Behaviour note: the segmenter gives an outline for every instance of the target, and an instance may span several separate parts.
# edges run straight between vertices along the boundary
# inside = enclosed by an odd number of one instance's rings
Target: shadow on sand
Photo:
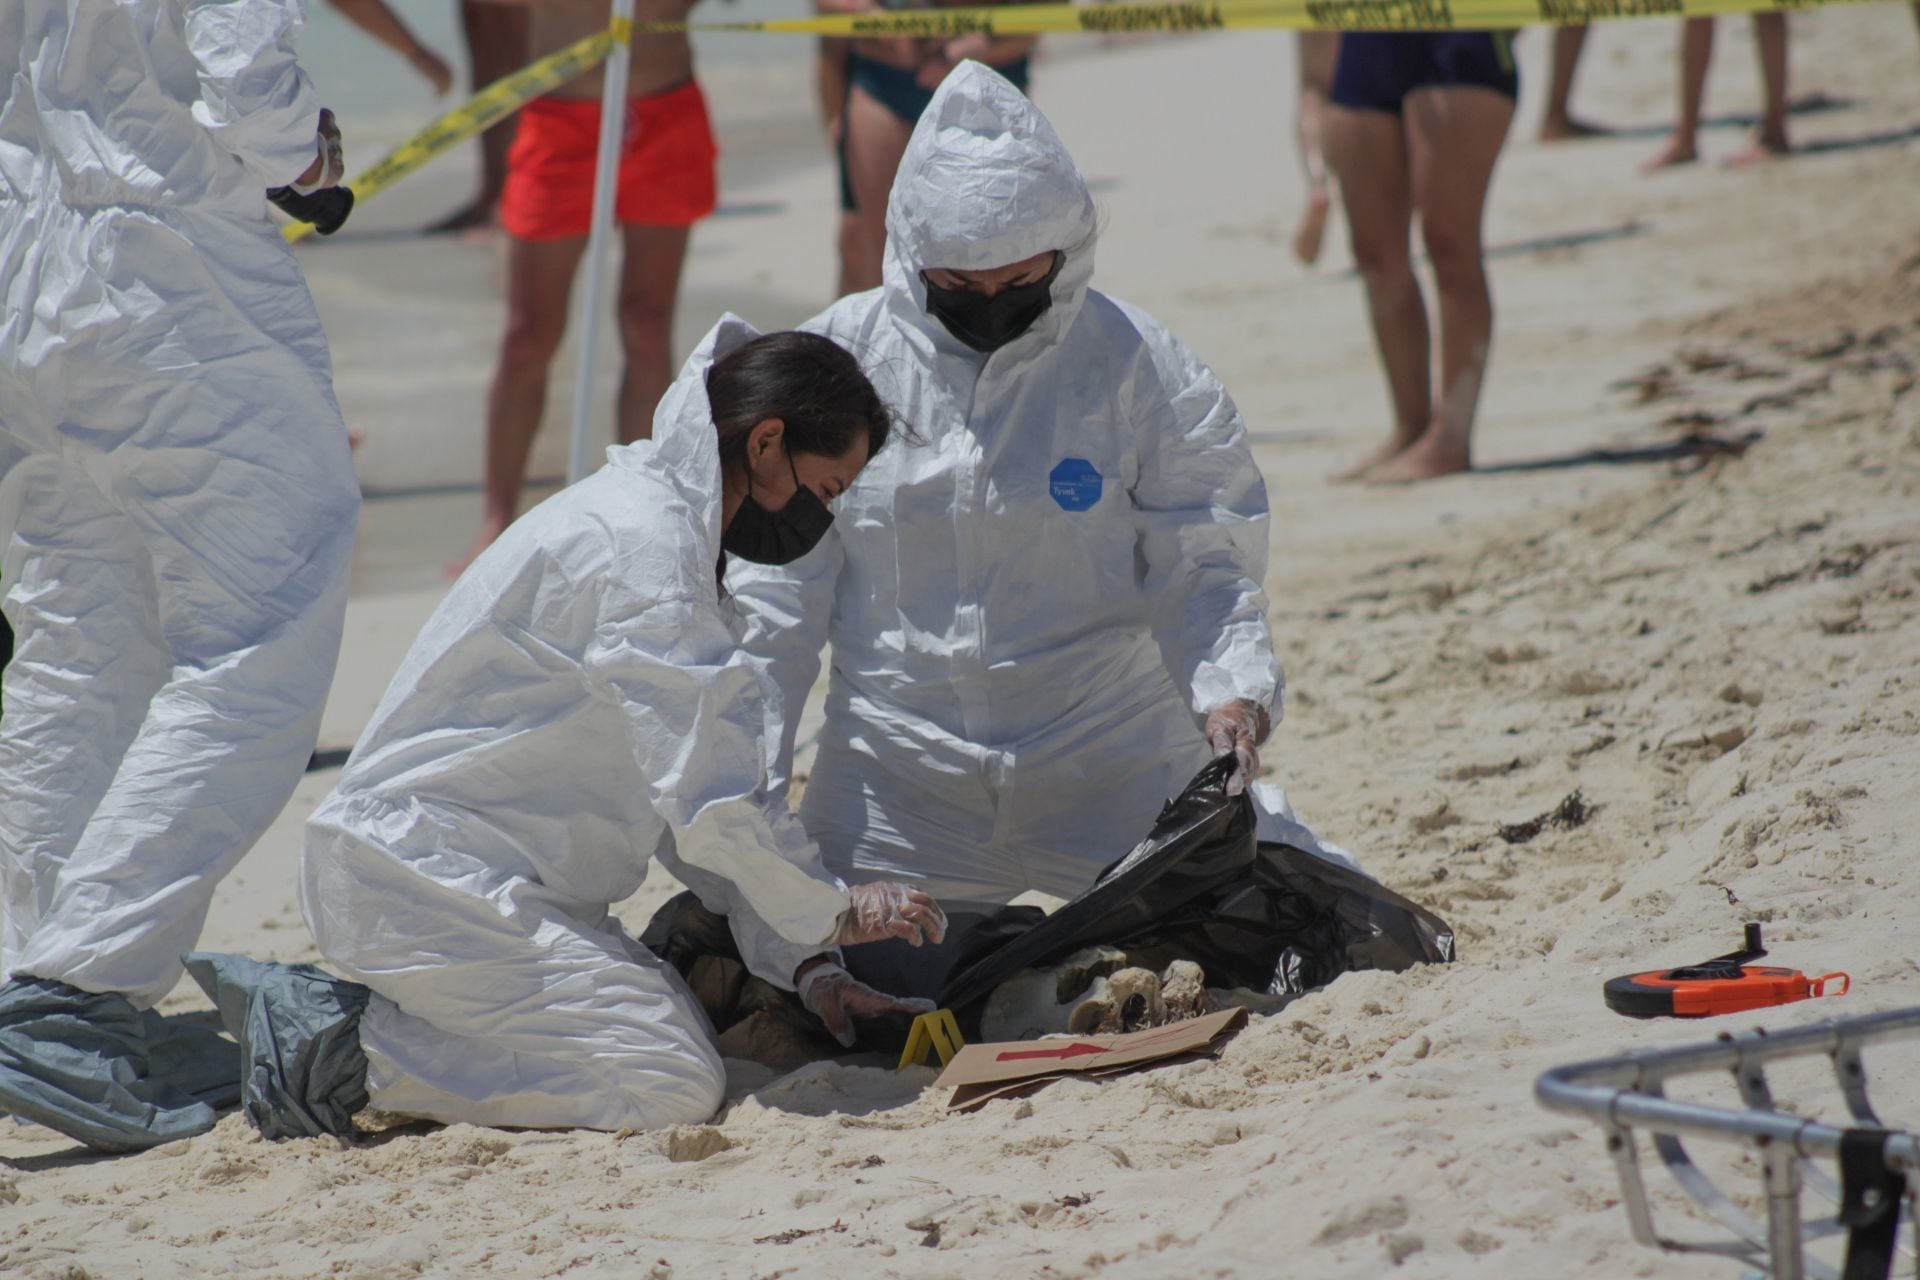
[[[1488,259],[1518,257],[1547,252],[1574,249],[1636,237],[1650,232],[1655,224],[1638,218],[1616,226],[1587,230],[1551,233],[1507,243],[1487,246],[1483,256]],[[1335,274],[1329,274],[1330,279],[1354,280],[1360,277],[1357,268],[1350,266]],[[1417,264],[1428,262],[1427,255],[1418,252],[1412,260]]]
[[[1646,233],[1652,229],[1653,224],[1639,219],[1634,219],[1618,226],[1587,231],[1554,233],[1487,247],[1484,256],[1490,259],[1523,256],[1536,253],[1577,248],[1635,237]]]
[[[1827,138],[1794,143],[1793,155],[1819,154],[1863,150],[1906,143],[1920,138],[1920,124],[1850,137]]]
[[[1860,100],[1815,93],[1790,102],[1787,114],[1791,117],[1815,115],[1861,106]],[[1604,132],[1596,136],[1603,139],[1638,139],[1657,140],[1667,137],[1672,131],[1672,123],[1652,123],[1643,125],[1616,127],[1602,126]],[[1704,116],[1701,121],[1702,129],[1754,129],[1762,122],[1759,114],[1749,112]]]
[[[1739,436],[1721,436],[1701,433],[1658,444],[1615,448],[1601,447],[1539,458],[1518,460],[1474,467],[1475,473],[1480,475],[1519,474],[1600,466],[1623,466],[1692,461],[1701,462],[1719,456],[1739,456],[1761,438],[1762,432],[1752,431]]]

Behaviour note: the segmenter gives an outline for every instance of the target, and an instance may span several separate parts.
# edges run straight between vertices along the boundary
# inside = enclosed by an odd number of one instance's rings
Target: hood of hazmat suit
[[[150,1008],[178,981],[216,885],[279,812],[309,759],[337,654],[359,498],[331,380],[325,337],[294,256],[266,216],[265,188],[295,180],[315,159],[320,103],[294,58],[302,0],[5,0],[0,6],[0,568],[19,649],[6,672],[0,758],[0,878],[6,905],[0,952],[7,969]]]
[[[801,815],[834,870],[849,878],[917,881],[948,905],[1002,902],[1030,888],[1067,897],[1086,887],[1209,757],[1198,728],[1208,709],[1231,698],[1252,699],[1279,721],[1281,682],[1266,621],[1267,496],[1236,407],[1208,368],[1152,317],[1091,288],[1098,223],[1090,192],[1050,122],[1009,83],[984,66],[966,62],[949,75],[913,131],[890,196],[884,286],[843,300],[808,325],[852,350],[916,441],[902,438],[860,475],[822,546],[787,568],[732,565],[729,581],[749,618],[748,643],[779,685],[780,779],[789,771],[799,712],[829,639],[834,653],[825,724]],[[1027,332],[987,355],[971,350],[928,313],[921,270],[996,268],[1051,251],[1064,254],[1047,309]]]
[[[657,410],[652,440],[610,450],[606,467],[527,513],[471,565],[426,624],[373,715],[333,794],[310,819],[301,872],[302,911],[326,960],[376,993],[360,1025],[374,1106],[451,1121],[538,1126],[642,1127],[707,1118],[725,1078],[692,998],[609,917],[609,906],[633,894],[654,857],[730,923],[749,969],[786,990],[800,961],[822,951],[848,901],[843,886],[820,868],[817,849],[765,780],[771,748],[761,678],[738,645],[737,622],[719,594],[721,467],[703,376],[713,360],[758,335],[729,316],[705,339]]]

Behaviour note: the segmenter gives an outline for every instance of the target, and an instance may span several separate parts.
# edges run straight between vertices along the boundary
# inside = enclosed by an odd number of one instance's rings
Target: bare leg
[[[1555,28],[1553,33],[1552,66],[1548,103],[1543,115],[1538,136],[1540,141],[1558,141],[1605,135],[1608,130],[1574,118],[1569,111],[1570,94],[1579,59],[1588,35],[1588,26],[1582,25]]]
[[[839,266],[835,297],[843,297],[867,287],[860,283],[868,271],[862,249],[867,233],[861,223],[857,210],[842,210],[836,223],[835,240]]]
[[[1439,314],[1440,346],[1440,396],[1428,428],[1415,443],[1368,474],[1369,481],[1405,482],[1466,470],[1471,466],[1470,439],[1490,346],[1493,312],[1483,259],[1482,220],[1493,170],[1513,115],[1513,101],[1494,91],[1471,85],[1417,90],[1407,95],[1405,106],[1414,205],[1419,214],[1423,240],[1434,271]]]
[[[332,7],[375,39],[386,45],[410,64],[414,70],[429,81],[436,96],[444,96],[453,86],[453,71],[438,53],[422,44],[411,30],[383,0],[332,0]]]
[[[1296,259],[1309,266],[1319,258],[1331,205],[1331,190],[1323,146],[1324,117],[1338,56],[1339,34],[1332,32],[1297,32],[1296,40],[1300,86],[1296,120],[1296,138],[1301,165],[1308,182],[1307,201],[1291,243]]]
[[[848,64],[851,41],[845,38],[822,37],[817,40],[815,67],[816,106],[820,113],[823,127],[830,141],[837,140],[848,87]]]
[[[1752,147],[1729,158],[1728,165],[1739,166],[1782,156],[1790,151],[1786,122],[1788,68],[1787,19],[1784,13],[1754,13],[1753,22],[1763,84],[1764,105],[1762,119]]]
[[[461,557],[447,566],[448,576],[456,576],[506,529],[516,514],[531,444],[545,413],[549,367],[564,335],[571,287],[587,242],[585,236],[552,241],[507,240],[507,319],[488,399],[483,518],[479,532]]]
[[[845,115],[849,93],[848,70],[851,40],[838,38],[820,38],[816,59],[816,98],[828,139],[838,158],[846,127]],[[836,223],[835,245],[838,262],[836,297],[859,291],[862,286],[855,283],[854,265],[859,259],[864,233],[853,210],[841,209]]]
[[[911,132],[912,122],[903,121],[857,86],[850,92],[843,126],[846,130],[847,163],[856,206],[853,233],[843,258],[842,283],[848,293],[880,286],[886,237],[885,212],[893,180]]]
[[[1642,166],[1644,172],[1697,160],[1697,136],[1700,124],[1705,82],[1713,45],[1714,21],[1711,17],[1687,18],[1683,23],[1681,46],[1680,113],[1673,134],[1661,152]]]
[[[472,88],[477,91],[529,62],[528,14],[524,8],[479,0],[460,0],[460,13],[471,66]],[[480,188],[472,202],[426,229],[430,232],[455,232],[492,226],[507,171],[507,155],[513,140],[516,116],[508,116],[480,136],[482,167]]]
[[[619,396],[617,434],[623,444],[650,437],[653,411],[672,380],[671,343],[677,292],[690,235],[690,226],[623,226],[624,252],[618,306],[619,325],[625,360]]]
[[[1412,197],[1406,137],[1400,115],[1329,105],[1326,116],[1326,154],[1341,189],[1354,259],[1365,285],[1370,318],[1392,402],[1393,421],[1387,443],[1335,479],[1355,479],[1400,453],[1421,437],[1431,417],[1429,380],[1430,338],[1426,309],[1410,260]]]

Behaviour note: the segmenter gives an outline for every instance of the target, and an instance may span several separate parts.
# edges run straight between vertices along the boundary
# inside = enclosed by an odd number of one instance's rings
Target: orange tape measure
[[[1706,1017],[1786,1004],[1809,998],[1845,995],[1850,988],[1850,976],[1839,972],[1811,977],[1798,970],[1747,963],[1766,955],[1759,923],[1747,923],[1744,949],[1694,965],[1617,977],[1604,984],[1605,1004],[1614,1011],[1630,1017]]]

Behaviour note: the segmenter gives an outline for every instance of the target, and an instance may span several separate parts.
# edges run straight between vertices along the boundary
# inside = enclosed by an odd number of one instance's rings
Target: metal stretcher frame
[[[1622,1185],[1623,1200],[1636,1241],[1668,1250],[1713,1253],[1746,1262],[1778,1280],[1838,1280],[1842,1272],[1805,1252],[1805,1241],[1848,1231],[1838,1214],[1803,1224],[1799,1201],[1805,1184],[1841,1205],[1841,1186],[1823,1169],[1804,1163],[1815,1158],[1838,1161],[1847,1135],[1874,1134],[1889,1172],[1907,1176],[1903,1230],[1896,1232],[1893,1274],[1920,1276],[1915,1260],[1914,1224],[1920,1210],[1920,1134],[1885,1131],[1868,1098],[1862,1049],[1875,1043],[1920,1038],[1920,1007],[1823,1022],[1784,1032],[1724,1033],[1715,1041],[1566,1065],[1547,1071],[1536,1081],[1535,1098],[1548,1109],[1586,1117],[1601,1126]],[[1830,1057],[1846,1108],[1859,1127],[1837,1127],[1786,1113],[1774,1106],[1763,1068],[1770,1060],[1821,1055]],[[1704,1210],[1735,1233],[1736,1241],[1682,1242],[1657,1232],[1639,1163],[1634,1130],[1647,1130],[1661,1159],[1683,1190]],[[1768,1216],[1764,1226],[1723,1194],[1688,1156],[1682,1138],[1704,1138],[1738,1143],[1760,1154]],[[1665,1098],[1664,1083],[1671,1077],[1716,1071],[1733,1072],[1745,1107],[1719,1107]]]

